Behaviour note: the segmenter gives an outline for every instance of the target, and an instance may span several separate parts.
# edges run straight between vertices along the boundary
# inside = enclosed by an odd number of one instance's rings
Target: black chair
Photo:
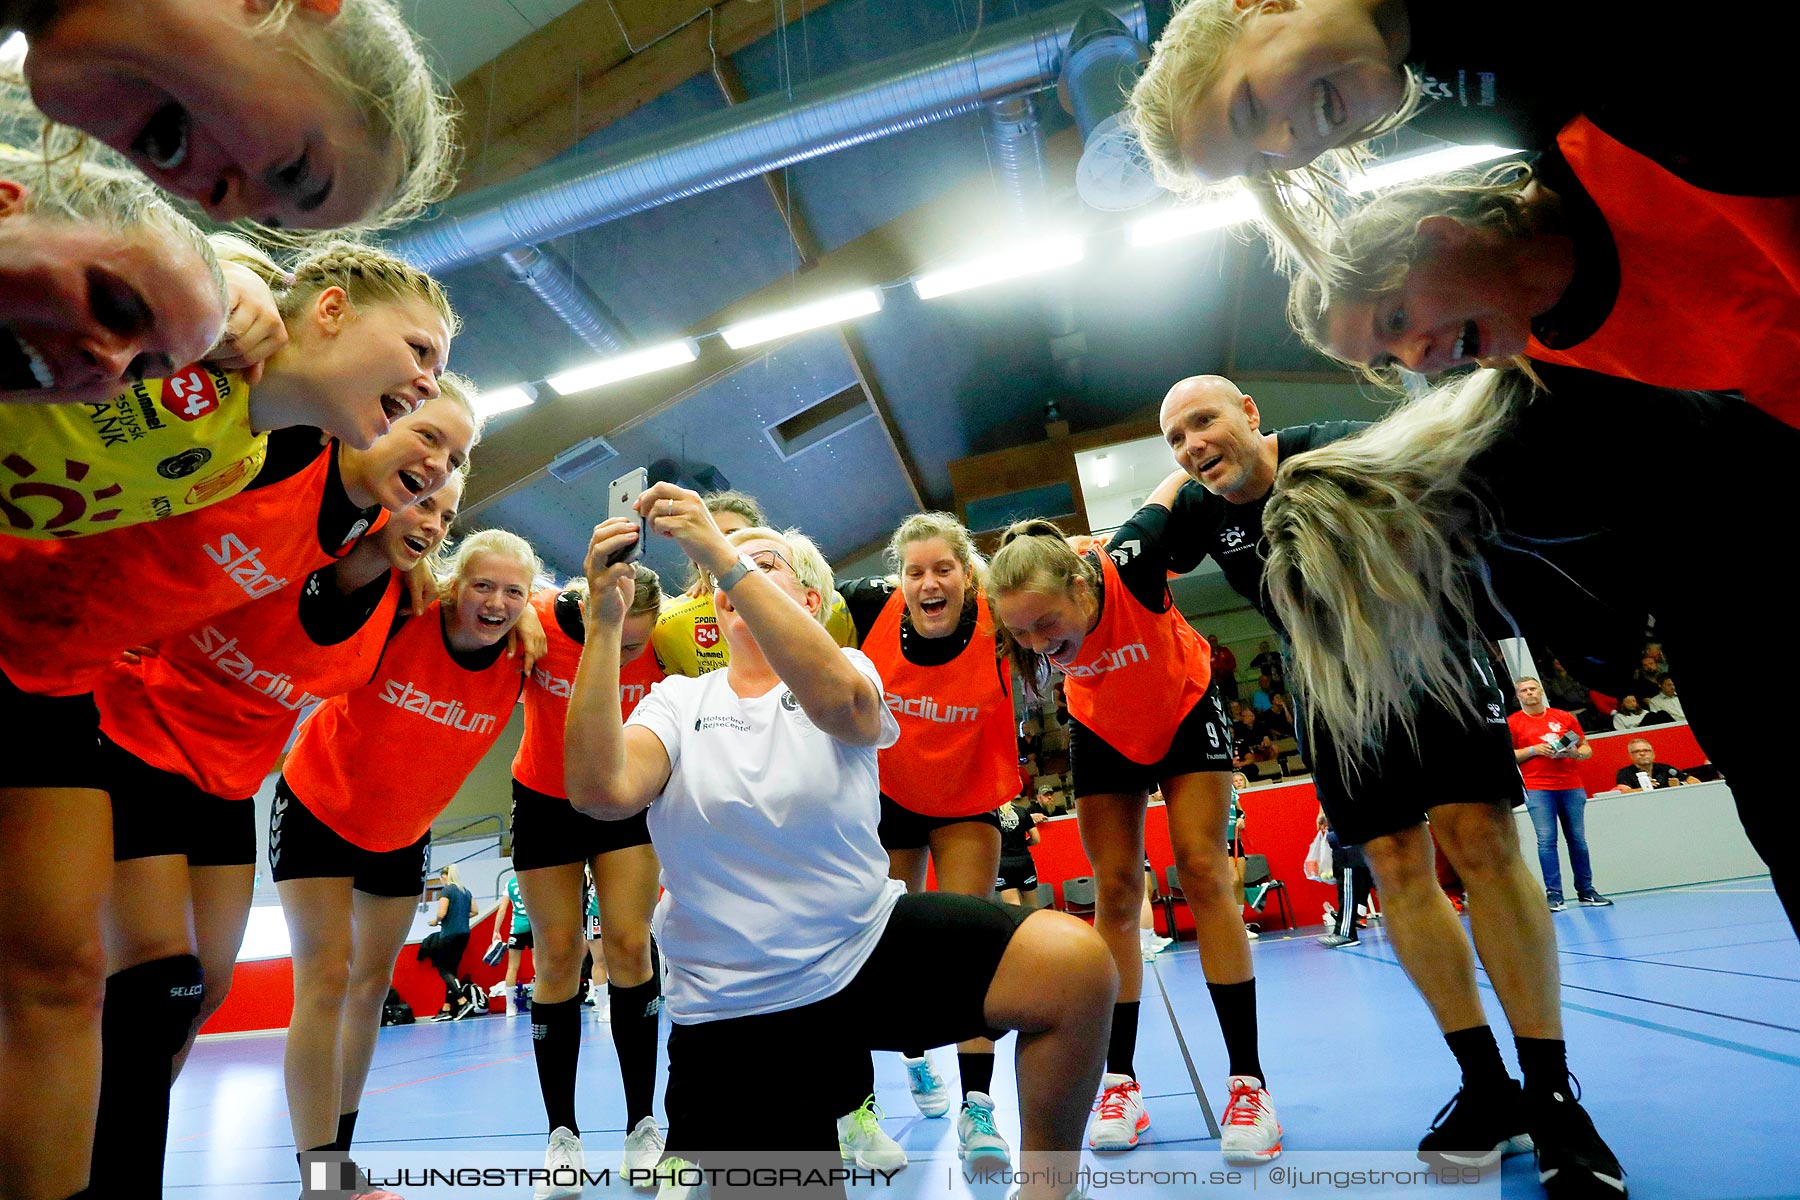
[[[1024,907],[1038,909],[1049,908],[1054,906],[1055,897],[1053,888],[1047,885],[1041,884],[1031,890],[1029,894],[1020,896],[1024,903]]]
[[[1096,911],[1097,897],[1095,881],[1091,875],[1064,880],[1061,886],[1062,902],[1062,911],[1077,916],[1092,917]]]
[[[1175,903],[1187,904],[1184,893],[1180,886],[1177,866],[1171,863],[1166,870],[1166,889],[1161,894],[1160,898],[1164,911],[1166,927],[1170,938],[1176,938]]]
[[[1283,881],[1273,878],[1266,855],[1260,854],[1248,854],[1245,859],[1245,885],[1247,896],[1252,890],[1260,889],[1260,893],[1249,906],[1261,913],[1270,895],[1274,896],[1283,919],[1285,928],[1295,928]]]

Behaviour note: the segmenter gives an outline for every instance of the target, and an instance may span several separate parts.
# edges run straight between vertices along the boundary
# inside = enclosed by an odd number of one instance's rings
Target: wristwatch
[[[746,556],[740,555],[736,563],[723,574],[718,577],[716,582],[718,589],[727,592],[743,578],[756,569],[755,564]]]

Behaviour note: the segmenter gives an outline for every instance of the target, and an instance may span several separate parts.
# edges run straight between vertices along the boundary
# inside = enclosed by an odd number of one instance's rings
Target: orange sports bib
[[[1017,733],[1007,676],[997,669],[994,624],[985,597],[979,597],[976,628],[968,646],[951,663],[925,668],[906,661],[901,649],[901,618],[906,607],[899,591],[892,593],[861,647],[880,672],[884,687],[884,701],[900,725],[901,738],[879,754],[881,792],[911,811],[934,817],[962,817],[990,811],[1018,796],[1024,786],[1018,767]]]

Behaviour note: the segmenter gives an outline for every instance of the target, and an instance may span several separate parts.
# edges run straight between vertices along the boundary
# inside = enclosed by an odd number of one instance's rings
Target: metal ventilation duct
[[[510,273],[528,288],[578,336],[592,349],[604,355],[618,354],[627,349],[631,339],[622,324],[603,301],[577,276],[571,263],[551,249],[537,246],[523,246],[505,251],[500,257]]]
[[[611,220],[898,132],[961,114],[1008,95],[1045,88],[1055,80],[1070,32],[1081,14],[1096,6],[1085,0],[1075,0],[989,27],[972,38],[960,35],[894,58],[845,71],[794,92],[764,96],[601,153],[578,155],[451,203],[441,215],[393,238],[392,249],[426,270],[443,271],[587,229]],[[1120,19],[1139,39],[1148,39],[1144,0],[1109,0],[1100,7]]]
[[[996,100],[987,106],[991,135],[990,149],[1001,196],[1009,211],[1008,215],[1023,231],[1030,230],[1043,214],[1047,189],[1047,175],[1044,146],[1035,102],[1030,95],[1017,95]]]

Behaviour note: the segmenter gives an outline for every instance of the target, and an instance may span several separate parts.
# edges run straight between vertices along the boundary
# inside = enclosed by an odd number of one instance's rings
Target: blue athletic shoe
[[[930,1062],[927,1054],[915,1059],[902,1055],[902,1061],[907,1069],[909,1086],[919,1112],[926,1117],[942,1117],[950,1110],[950,1098],[947,1087]]]

